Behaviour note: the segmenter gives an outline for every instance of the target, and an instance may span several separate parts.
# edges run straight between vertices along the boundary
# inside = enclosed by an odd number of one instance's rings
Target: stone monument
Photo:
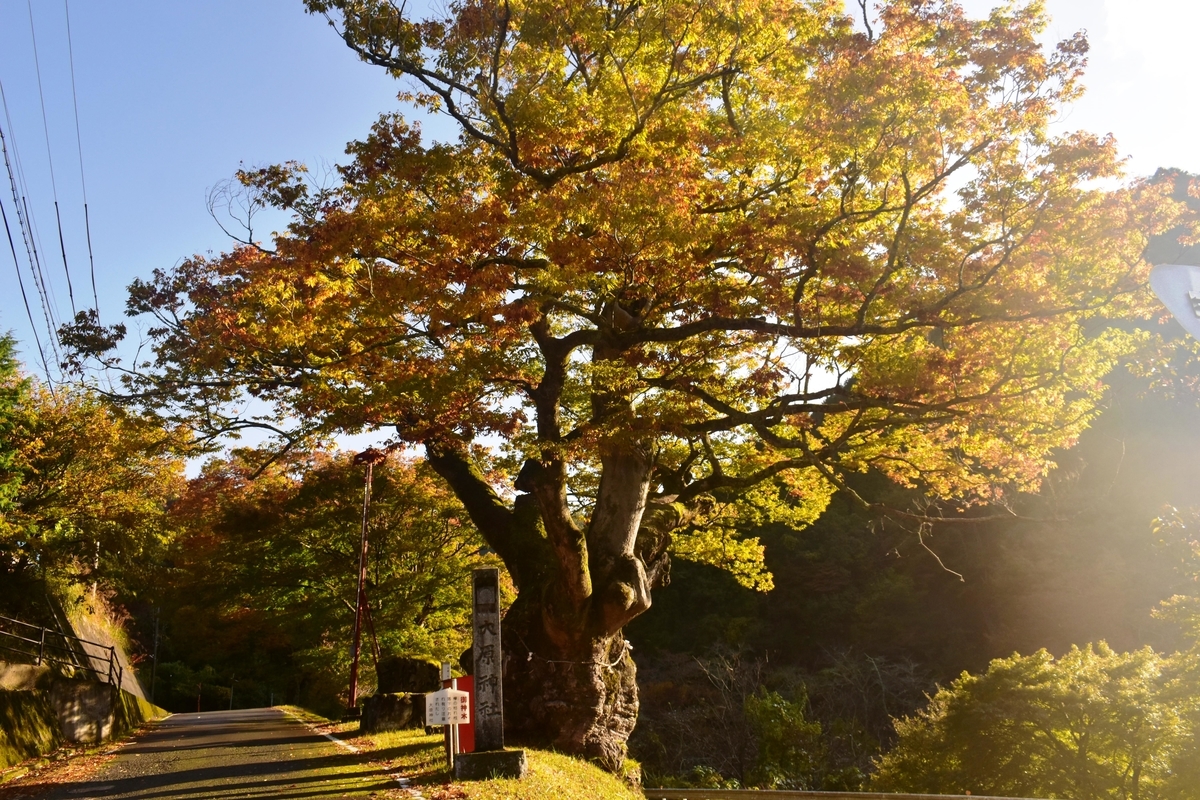
[[[497,568],[483,568],[473,571],[473,644],[474,702],[473,715],[475,752],[460,754],[455,760],[455,777],[460,780],[485,779],[494,777],[523,778],[528,768],[524,750],[504,750],[503,707],[503,659],[501,641],[499,574]]]

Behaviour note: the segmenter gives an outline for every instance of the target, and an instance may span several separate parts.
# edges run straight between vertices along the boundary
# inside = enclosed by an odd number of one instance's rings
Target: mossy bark
[[[611,772],[619,770],[627,754],[627,741],[635,726],[639,707],[635,663],[620,630],[614,635],[578,636],[574,645],[563,649],[547,632],[541,602],[518,599],[504,618],[505,737],[515,743],[554,750],[588,758]]]

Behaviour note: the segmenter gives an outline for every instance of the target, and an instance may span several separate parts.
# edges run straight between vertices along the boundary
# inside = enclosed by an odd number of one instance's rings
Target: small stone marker
[[[459,780],[477,780],[495,777],[523,778],[528,768],[524,750],[504,750],[503,711],[503,667],[498,570],[492,567],[473,570],[473,620],[474,720],[475,752],[459,754],[454,763],[455,778]]]
[[[474,780],[487,780],[499,778],[521,779],[528,773],[528,763],[525,750],[504,750],[498,751],[463,753],[458,754],[454,762],[454,778],[459,781]]]

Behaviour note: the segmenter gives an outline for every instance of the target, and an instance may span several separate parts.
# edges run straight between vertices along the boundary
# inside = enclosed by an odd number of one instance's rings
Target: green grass
[[[351,737],[347,741],[371,747],[374,756],[408,777],[416,787],[429,787],[425,794],[433,800],[594,800],[641,800],[642,795],[615,776],[585,761],[549,751],[526,749],[530,772],[523,780],[495,779],[485,781],[455,782],[450,776],[441,735],[427,736],[419,729]]]
[[[373,760],[387,766],[389,771],[409,777],[412,787],[419,788],[428,800],[643,800],[643,795],[615,776],[590,763],[558,753],[526,748],[530,772],[523,780],[501,779],[467,782],[453,782],[446,760],[441,735],[428,736],[420,729],[361,735],[357,731],[357,723],[333,723],[303,710],[289,707],[288,711],[332,734],[370,753]]]

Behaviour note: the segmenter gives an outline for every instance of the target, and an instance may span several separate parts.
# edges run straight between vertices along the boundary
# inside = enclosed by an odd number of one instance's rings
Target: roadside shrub
[[[924,710],[896,722],[898,744],[877,761],[878,770],[870,785],[877,791],[1071,798],[1075,800],[1099,800],[1103,798],[1138,798],[1142,800],[1189,796],[1169,791],[1174,757],[1192,736],[1180,706],[1166,691],[1171,684],[1172,662],[1147,649],[1118,654],[1102,643],[1073,649],[1057,661],[1046,651],[994,660],[983,675],[964,674],[934,696]]]
[[[797,701],[789,701],[777,692],[761,689],[746,699],[744,705],[745,715],[754,734],[757,753],[750,775],[750,784],[760,788],[806,790],[814,787],[823,762],[822,728],[820,724],[806,720],[804,710],[807,703],[803,696]]]

